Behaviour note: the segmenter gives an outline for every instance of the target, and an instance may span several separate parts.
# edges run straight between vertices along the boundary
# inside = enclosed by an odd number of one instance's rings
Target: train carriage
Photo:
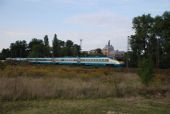
[[[124,66],[124,63],[108,57],[59,57],[57,58],[7,58],[7,60],[22,61],[27,61],[31,63],[47,64],[72,64],[83,65],[104,66],[112,66],[117,67]]]

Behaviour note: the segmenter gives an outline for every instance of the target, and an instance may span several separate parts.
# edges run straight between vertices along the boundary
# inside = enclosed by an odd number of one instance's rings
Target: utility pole
[[[80,39],[80,51],[78,55],[80,58],[81,54],[82,48],[82,43],[83,39]]]
[[[83,39],[80,39],[80,52],[82,49],[82,43]]]

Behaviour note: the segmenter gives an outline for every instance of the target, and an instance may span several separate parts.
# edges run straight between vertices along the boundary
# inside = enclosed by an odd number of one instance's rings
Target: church
[[[114,50],[114,47],[110,44],[110,40],[109,39],[107,46],[106,44],[102,51],[103,54],[107,56],[113,56],[114,52],[113,54]]]
[[[103,55],[113,58],[122,59],[124,55],[125,52],[124,51],[114,50],[114,48],[111,44],[109,39],[107,46],[106,44],[105,46],[102,50]]]

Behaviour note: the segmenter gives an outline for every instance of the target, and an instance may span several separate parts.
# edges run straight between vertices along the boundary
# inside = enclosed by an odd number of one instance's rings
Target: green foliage
[[[44,40],[45,52],[45,57],[49,57],[50,55],[50,48],[49,44],[48,35],[45,35]]]
[[[52,49],[53,51],[53,55],[54,57],[67,56],[79,56],[80,54],[80,46],[76,44],[74,44],[71,40],[67,40],[66,42],[63,41],[58,39],[56,34],[55,33],[54,38],[52,43],[53,45]]]
[[[54,38],[52,43],[53,55],[55,57],[56,57],[60,56],[60,52],[61,48],[60,49],[61,46],[56,34],[55,33]]]
[[[139,16],[134,18],[133,21],[133,29],[135,30],[135,34],[130,36],[130,42],[131,50],[132,50],[129,57],[130,57],[130,64],[131,62],[133,66],[137,66],[138,62],[140,58],[145,57],[145,58],[149,56],[152,58],[153,62],[154,65],[158,67],[170,67],[170,60],[169,62],[170,56],[170,28],[169,30],[170,22],[170,12],[166,12],[161,16],[151,17],[151,14]]]
[[[46,49],[44,44],[42,40],[38,39],[34,39],[36,38],[32,39],[32,40],[29,44],[30,51],[29,56],[32,57],[45,57],[46,53]]]
[[[29,56],[32,57],[45,57],[45,53],[47,53],[45,51],[46,49],[44,45],[42,44],[38,44],[40,45],[36,45],[32,47],[32,51],[31,51]]]
[[[143,84],[145,84],[147,87],[149,84],[152,80],[154,76],[153,73],[153,64],[151,59],[149,59],[143,58],[143,59],[139,61],[138,70],[138,74]]]
[[[11,43],[10,47],[10,51],[11,55],[9,56],[14,57],[27,57],[28,53],[27,49],[28,47],[27,48],[27,43],[24,39],[23,41],[16,41],[15,43]]]
[[[7,58],[11,56],[11,53],[9,48],[5,49],[2,49],[2,52],[0,54],[0,60],[5,60],[5,58]]]

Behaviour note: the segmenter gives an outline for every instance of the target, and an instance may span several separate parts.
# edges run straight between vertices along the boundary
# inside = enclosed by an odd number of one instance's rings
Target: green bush
[[[143,59],[139,61],[138,70],[138,74],[143,84],[145,84],[147,87],[149,84],[153,78],[154,77],[153,72],[153,63],[151,59],[149,59],[143,58]]]

